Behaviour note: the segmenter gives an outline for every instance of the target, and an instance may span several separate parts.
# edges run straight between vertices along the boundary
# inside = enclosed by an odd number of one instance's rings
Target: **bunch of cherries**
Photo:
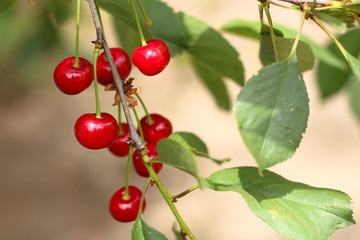
[[[83,146],[90,149],[100,149],[107,148],[115,155],[121,157],[131,154],[129,145],[130,135],[128,124],[119,122],[110,114],[96,111],[98,113],[88,113],[81,116],[77,119],[74,129],[76,139]],[[96,71],[96,80],[101,84],[105,86],[114,82],[113,76],[107,59],[104,52],[97,57],[96,70],[90,62],[83,58],[79,57],[68,57],[58,64],[54,72],[54,80],[57,87],[64,93],[70,95],[74,95],[83,91],[91,85],[94,79],[94,72]],[[117,70],[120,76],[123,81],[129,77],[133,63],[144,75],[153,76],[163,71],[170,61],[170,53],[166,44],[162,41],[158,39],[147,41],[145,46],[141,46],[134,50],[131,60],[125,51],[119,48],[111,48],[110,50]],[[117,220],[123,222],[135,221],[141,204],[142,191],[133,186],[125,186],[117,191],[112,197],[110,201],[109,207],[111,215]],[[154,161],[158,160],[158,155],[156,151],[156,144],[160,139],[168,137],[172,132],[172,127],[170,121],[164,117],[158,114],[148,114],[140,120],[140,125],[150,160]],[[132,160],[136,171],[140,176],[149,177],[147,169],[137,149],[132,155]],[[152,163],[152,166],[157,174],[162,168],[162,163]],[[142,212],[144,211],[146,204],[145,198],[142,203]]]

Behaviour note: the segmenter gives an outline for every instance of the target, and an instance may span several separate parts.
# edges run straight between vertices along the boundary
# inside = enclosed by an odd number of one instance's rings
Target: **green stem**
[[[80,67],[79,66],[79,32],[80,16],[81,0],[78,0],[77,5],[77,11],[76,28],[76,36],[75,57],[75,61],[73,66],[76,68]]]
[[[147,44],[142,31],[139,18],[136,10],[135,4],[134,4],[133,0],[130,0],[131,3],[133,8],[134,13],[137,26],[141,42],[142,46],[146,46]]]
[[[105,34],[103,25],[102,18],[100,13],[100,9],[98,4],[98,0],[96,0],[95,3],[97,14],[98,14],[101,27],[104,38],[105,38]]]
[[[152,125],[153,123],[153,121],[147,109],[145,104],[139,94],[135,94],[139,100],[144,110],[148,120],[148,125]]]
[[[146,193],[149,187],[151,182],[152,182],[151,178],[149,178],[146,184],[141,196],[139,210],[138,214],[142,215],[140,214],[142,214],[142,210],[143,202],[145,198]]]
[[[296,54],[296,50],[300,39],[302,30],[304,25],[306,15],[306,11],[304,11],[300,22],[300,26],[296,37],[293,44],[290,54],[291,57],[293,55]]]
[[[175,195],[174,194],[171,198],[174,202],[177,199],[182,197],[186,195],[199,188],[200,187],[198,183],[197,185],[193,185],[195,186],[188,188],[190,189],[187,189],[183,192],[179,194]]]
[[[347,62],[351,65],[348,58],[346,49],[345,49],[335,36],[323,25],[316,16],[312,16],[312,20],[324,31],[335,44],[341,52],[345,58]]]
[[[147,154],[146,154],[142,156],[142,158],[149,173],[150,178],[154,181],[162,195],[169,207],[173,213],[180,226],[182,232],[188,236],[191,240],[196,240],[196,238],[186,224],[180,215],[174,204],[172,200],[172,196],[169,194],[159,178],[158,177],[153,167],[148,164],[147,164],[150,160]]]
[[[129,190],[129,178],[130,166],[131,158],[133,150],[133,146],[131,145],[130,145],[128,157],[127,162],[126,172],[125,187],[125,192],[123,196],[124,201],[125,200],[129,200],[130,199]]]
[[[140,132],[141,138],[143,143],[145,143],[145,141],[142,129],[138,115],[135,108],[133,108],[133,111],[137,122],[138,128]]]
[[[359,25],[360,25],[360,21],[359,17],[357,13],[354,13],[355,19],[358,24]]]
[[[268,22],[270,27],[270,31],[272,42],[273,47],[274,51],[275,59],[276,62],[279,62],[279,58],[278,54],[275,40],[276,38],[274,31],[273,25],[271,17],[269,10],[269,6],[268,2],[266,2],[264,7]]]
[[[118,116],[119,130],[119,135],[123,135],[124,133],[124,131],[122,127],[121,116],[121,106],[119,102],[118,107]]]
[[[101,47],[102,46],[97,45],[95,46],[94,55],[94,62],[93,66],[94,76],[94,87],[95,91],[96,109],[96,118],[101,118],[100,102],[99,99],[98,85],[97,78],[97,70],[96,72],[97,61]]]
[[[152,25],[152,21],[148,16],[145,11],[145,9],[144,9],[142,4],[140,0],[137,0],[137,2],[141,10],[142,14],[144,17],[146,22],[146,26],[149,27]]]

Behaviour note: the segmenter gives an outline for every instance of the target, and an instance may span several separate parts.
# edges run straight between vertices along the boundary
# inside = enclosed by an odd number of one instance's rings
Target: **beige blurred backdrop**
[[[77,143],[73,133],[74,122],[82,113],[95,112],[93,86],[80,95],[68,96],[58,91],[53,82],[52,71],[61,59],[54,55],[40,70],[43,81],[24,91],[8,97],[1,102],[0,133],[0,240],[7,240],[124,240],[131,239],[132,223],[119,223],[113,220],[108,211],[108,203],[111,195],[125,183],[125,159],[115,157],[106,150],[93,151],[84,148]],[[348,107],[347,97],[341,93],[323,103],[320,98],[312,70],[304,75],[310,98],[310,114],[307,131],[297,152],[291,159],[270,169],[290,180],[297,181],[319,187],[327,187],[341,190],[352,196],[355,220],[359,222],[360,200],[359,177],[360,161],[360,126]],[[199,159],[201,173],[206,176],[219,169],[237,166],[254,166],[255,162],[247,150],[238,132],[233,113],[219,110],[189,64],[187,55],[175,57],[164,72],[155,77],[144,77],[134,68],[131,75],[136,78],[135,85],[143,90],[142,96],[150,111],[162,114],[172,121],[174,131],[190,131],[201,137],[207,144],[212,155],[221,158],[231,157],[232,161],[220,167],[204,159]],[[199,240],[228,240],[243,239],[265,240],[285,239],[251,212],[241,196],[236,193],[222,193],[209,190],[198,190],[175,203],[181,214]],[[184,11],[205,21],[215,28],[219,28],[225,21],[235,18],[258,20],[257,0],[240,1],[230,0],[166,0],[177,11]],[[144,214],[145,221],[171,239],[175,239],[171,229],[176,220],[157,190],[154,186],[147,194],[147,208]],[[226,34],[226,38],[236,47],[245,66],[247,79],[256,73],[261,66],[258,59],[258,43]],[[164,167],[159,176],[172,194],[178,193],[195,184],[195,179],[171,167]],[[81,53],[91,57],[92,47],[90,40],[95,40],[95,33],[85,0],[82,15],[81,42]],[[300,16],[272,6],[273,21],[297,28]],[[330,239],[335,240],[360,240],[360,227],[356,225],[335,232]],[[116,115],[116,107],[112,107],[113,95],[101,91],[101,109]],[[320,44],[328,40],[325,35],[317,31],[314,25],[307,21],[304,31]],[[69,43],[73,45],[75,33],[74,17],[61,27]],[[104,12],[105,26],[110,45],[117,46],[108,16]],[[132,168],[130,174],[131,183],[142,189],[147,179],[138,177]],[[231,82],[226,81],[233,101],[241,89]],[[1,81],[12,81],[6,75],[2,74]],[[23,77],[40,73],[28,71]]]

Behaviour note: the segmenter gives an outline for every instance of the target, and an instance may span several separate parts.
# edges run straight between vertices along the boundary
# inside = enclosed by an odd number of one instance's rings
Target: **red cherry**
[[[137,150],[133,153],[132,158],[133,162],[136,172],[141,176],[145,177],[149,177],[149,174],[145,165],[140,155],[138,155],[138,150]],[[156,161],[158,157],[158,154],[156,150],[156,146],[155,144],[147,143],[146,146],[150,160]],[[162,168],[163,164],[161,163],[153,163],[152,165],[156,173],[158,173]]]
[[[123,197],[125,193],[125,187],[122,188],[117,191],[112,197],[110,201],[109,208],[110,212],[114,219],[115,219],[121,222],[128,222],[136,220],[140,206],[140,202],[142,193],[139,189],[133,186],[129,186],[129,199],[125,200]],[[142,206],[142,212],[144,212],[146,205],[146,201],[144,198]]]
[[[96,118],[95,114],[85,114],[79,117],[75,124],[74,130],[76,138],[80,144],[87,148],[92,149],[98,149],[105,148],[112,144],[115,140],[119,132],[119,127],[117,122],[115,118],[111,115],[107,113],[101,113],[101,118]]]
[[[94,78],[93,73],[93,66],[90,62],[83,58],[79,58],[79,67],[74,67],[75,57],[69,57],[60,62],[57,66],[54,71],[54,75],[53,75],[56,86],[64,93],[69,95],[73,95],[77,94],[81,92],[90,86]]]
[[[110,52],[114,60],[115,65],[121,79],[124,80],[128,77],[131,71],[131,67],[132,67],[130,59],[127,53],[123,50],[119,48],[112,48],[111,47]],[[98,82],[104,85],[110,84],[114,81],[112,73],[107,59],[105,55],[105,51],[99,55],[97,62],[97,78]]]
[[[156,144],[160,139],[167,138],[172,132],[172,126],[169,120],[162,116],[158,114],[150,114],[150,116],[153,121],[153,122],[150,126],[147,116],[143,117],[140,121],[140,122],[143,132],[144,137],[147,142]]]
[[[119,134],[116,139],[114,143],[109,146],[108,149],[115,155],[121,157],[128,155],[129,151],[129,144],[126,143],[129,141],[130,136],[130,132],[127,123],[122,123],[121,125],[123,130],[123,134]]]
[[[148,40],[146,46],[141,46],[135,49],[133,53],[131,58],[133,63],[144,75],[151,76],[158,74],[163,71],[168,64],[170,60],[170,53],[168,48],[166,44],[162,41],[158,39]]]

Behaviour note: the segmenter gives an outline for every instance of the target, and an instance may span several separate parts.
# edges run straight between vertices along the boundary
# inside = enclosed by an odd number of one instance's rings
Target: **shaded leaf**
[[[221,28],[224,31],[236,34],[242,36],[249,37],[253,39],[260,39],[260,35],[261,23],[258,21],[251,21],[238,19],[234,19],[225,23]],[[302,34],[300,38],[302,41],[309,45],[315,57],[324,62],[332,66],[339,68],[343,68],[345,64],[333,52],[328,49],[321,46],[310,39],[306,35]],[[275,35],[280,36],[287,38],[295,38],[297,34],[297,31],[278,24],[274,24]],[[279,30],[281,33],[280,35]]]
[[[140,12],[139,8],[137,7],[143,33],[144,33],[146,40],[157,38],[163,40],[168,45],[171,55],[174,56],[181,53],[187,45],[184,31],[181,23],[172,9],[165,4],[165,3],[158,0],[143,0],[142,3],[149,17],[152,19],[153,23],[149,30],[146,26],[144,18]],[[105,10],[115,17],[117,20],[122,22],[129,27],[137,34],[138,32],[131,4],[126,0],[103,0],[99,1],[99,5]],[[127,36],[121,33],[117,35],[121,38],[125,38],[121,42],[127,42]],[[121,29],[121,25],[116,28]],[[128,30],[124,33],[130,32]],[[135,41],[139,42],[140,40]]]
[[[354,77],[351,77],[348,88],[349,94],[349,99],[351,108],[353,112],[359,121],[360,123],[360,86],[358,82],[356,81]]]
[[[261,30],[260,49],[260,59],[263,65],[268,65],[272,63],[276,62],[275,53],[270,32],[269,26],[263,25]],[[310,47],[302,41],[300,41],[297,47],[296,54],[301,72],[312,69],[314,62],[314,57]],[[284,38],[276,36],[275,39],[275,45],[277,50],[278,60],[281,61],[286,59],[289,55],[291,51],[295,39]]]
[[[359,13],[360,11],[360,0],[356,0],[358,1],[354,1],[351,3],[347,4],[341,7],[348,10],[352,10],[352,11],[354,10]]]
[[[351,55],[350,53],[346,51],[345,54],[350,67],[354,75],[359,83],[360,85],[360,60]]]
[[[144,222],[141,216],[141,214],[138,214],[138,216],[132,230],[132,240],[167,240],[166,236],[161,233],[155,229],[148,225]]]
[[[343,88],[346,84],[351,74],[351,70],[342,54],[334,43],[330,43],[326,48],[330,51],[337,55],[343,64],[345,64],[345,67],[340,69],[336,68],[321,60],[318,66],[317,71],[317,79],[322,98],[325,99],[331,96],[336,93]],[[349,53],[354,56],[358,56],[360,52],[360,46],[358,43],[358,39],[360,39],[360,29],[356,29],[349,31],[338,38],[340,42]]]
[[[76,6],[71,4],[75,2],[72,0],[46,0],[45,3],[46,10],[54,15],[55,19],[58,24],[64,23],[72,14],[73,13],[73,9],[76,9]]]
[[[320,11],[315,11],[314,14],[315,15],[321,20],[325,22],[331,26],[332,28],[340,33],[344,33],[346,30],[346,28],[354,27],[354,21],[352,13],[350,13],[345,9],[330,9],[326,10]]]
[[[2,12],[8,9],[14,5],[16,1],[17,0],[1,0],[0,3],[0,12]]]
[[[226,169],[218,171],[207,178],[209,188],[218,191],[233,191],[241,194],[254,214],[263,220],[282,235],[290,239],[303,240],[312,240],[327,239],[336,229],[340,229],[355,224],[355,222],[352,216],[353,211],[350,205],[350,197],[345,193],[335,190],[323,188],[317,188],[304,184],[290,181],[277,174],[267,170],[263,171],[263,177],[260,176],[258,170],[254,167],[237,167],[239,168]]]
[[[195,155],[191,150],[185,147],[181,144],[174,140],[166,138],[167,139],[161,139],[157,144],[156,150],[159,155],[159,162],[165,164],[175,167],[194,176],[198,181],[201,187],[205,186],[204,185],[204,181],[199,172],[199,170]]]
[[[132,55],[131,54],[137,47],[141,45],[141,42],[138,33],[118,19],[114,17],[113,16],[113,21],[117,36],[120,42],[122,49],[123,49],[127,52],[130,57]]]
[[[257,76],[252,77],[241,91],[236,101],[234,108],[239,129],[246,145],[254,157],[260,170],[264,169],[286,160],[292,156],[298,147],[307,126],[307,121],[309,113],[308,97],[304,81],[297,64],[296,56],[291,56],[284,61],[263,67]]]
[[[230,159],[222,159],[222,160],[211,157],[208,153],[208,150],[205,144],[199,137],[192,133],[188,132],[175,132],[169,136],[169,139],[175,140],[176,141],[193,152],[195,154],[198,156],[201,156],[212,160],[218,164],[222,164],[226,161],[230,161]]]

